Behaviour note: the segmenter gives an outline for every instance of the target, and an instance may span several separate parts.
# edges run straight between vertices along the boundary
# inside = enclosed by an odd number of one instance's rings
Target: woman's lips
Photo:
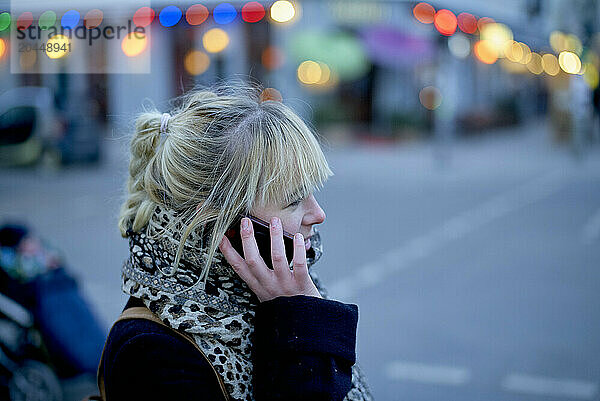
[[[305,238],[305,250],[306,250],[310,249],[311,245],[310,240],[308,237],[306,240]]]

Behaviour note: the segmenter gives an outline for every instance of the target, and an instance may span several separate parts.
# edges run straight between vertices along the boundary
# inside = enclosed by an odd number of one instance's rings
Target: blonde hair
[[[161,142],[160,128],[162,113],[156,110],[146,111],[137,117],[131,144],[127,197],[121,208],[118,225],[122,236],[126,238],[128,229],[138,232],[147,225],[157,205],[175,210],[184,230],[175,259],[172,274],[177,270],[185,242],[192,230],[210,223],[208,257],[200,275],[205,280],[222,236],[240,213],[248,213],[255,205],[288,204],[321,188],[332,174],[315,134],[300,117],[280,101],[261,101],[262,86],[240,82],[232,84],[220,84],[209,88],[197,88],[178,99],[179,106],[171,112],[165,137]]]

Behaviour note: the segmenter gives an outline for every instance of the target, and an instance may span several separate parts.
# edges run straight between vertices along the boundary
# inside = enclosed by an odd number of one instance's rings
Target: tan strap
[[[205,354],[191,337],[174,329],[166,324],[146,307],[132,307],[124,310],[111,327],[111,332],[115,323],[122,320],[131,319],[143,319],[150,320],[163,326],[166,327],[186,340],[194,346],[206,360],[211,367],[216,376],[223,394],[226,400],[229,401],[230,399],[229,395],[226,390],[223,380]],[[100,363],[98,367],[97,376],[98,387],[101,394],[100,395],[102,400],[106,401],[106,396],[103,373],[103,360],[106,343],[101,355]]]

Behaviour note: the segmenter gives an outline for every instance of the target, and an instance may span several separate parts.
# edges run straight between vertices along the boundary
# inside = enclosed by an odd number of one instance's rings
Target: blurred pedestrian
[[[138,117],[131,145],[128,191],[119,219],[120,233],[129,240],[130,254],[122,269],[122,290],[130,296],[121,319],[115,323],[107,339],[99,372],[99,388],[107,401],[126,400],[372,400],[371,395],[355,359],[358,306],[328,299],[327,293],[312,266],[322,254],[321,240],[315,225],[323,223],[325,215],[313,194],[332,174],[314,133],[270,88],[267,92],[256,86],[235,83],[208,89],[197,89],[180,98],[178,107],[170,113],[147,111]],[[260,221],[270,222],[264,232],[271,245],[267,250],[258,246]],[[283,232],[295,233],[292,258]]]

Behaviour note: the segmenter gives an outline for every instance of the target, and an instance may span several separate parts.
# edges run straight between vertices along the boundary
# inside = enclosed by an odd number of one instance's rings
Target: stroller
[[[95,375],[105,338],[105,333],[88,304],[78,290],[77,282],[67,271],[59,251],[31,233],[26,226],[18,224],[8,224],[0,227],[0,400],[62,400],[61,380],[84,374]]]

